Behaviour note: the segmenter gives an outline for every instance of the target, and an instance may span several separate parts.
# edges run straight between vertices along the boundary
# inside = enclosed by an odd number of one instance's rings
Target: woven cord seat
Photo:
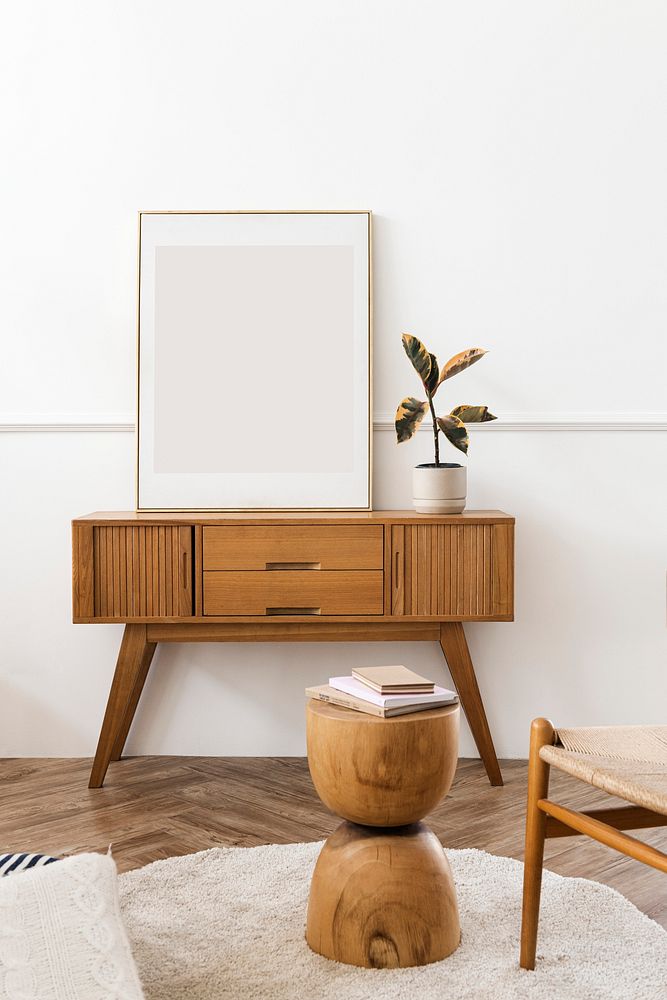
[[[614,726],[567,729],[556,729],[556,744],[542,746],[539,752],[541,759],[550,765],[608,793],[667,816],[667,726]]]
[[[530,740],[520,964],[522,968],[531,970],[535,968],[544,847],[545,838],[584,835],[629,857],[667,874],[667,854],[623,831],[642,829],[667,825],[667,726],[625,726],[555,729],[549,719],[539,718],[532,721]],[[552,766],[610,794],[626,800],[628,805],[584,811],[577,811],[549,799],[549,773]]]

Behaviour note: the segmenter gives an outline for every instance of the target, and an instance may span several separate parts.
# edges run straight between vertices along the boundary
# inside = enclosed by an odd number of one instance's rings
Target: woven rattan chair
[[[667,854],[619,831],[667,825],[667,726],[631,726],[567,729],[555,729],[548,720],[539,718],[531,725],[520,964],[523,969],[534,969],[535,961],[545,837],[558,837],[584,834],[628,856],[667,873]],[[630,803],[623,807],[577,812],[548,800],[549,773],[552,766]]]

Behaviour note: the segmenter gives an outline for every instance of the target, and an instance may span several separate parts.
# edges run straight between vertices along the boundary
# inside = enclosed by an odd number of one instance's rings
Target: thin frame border
[[[138,244],[136,313],[136,383],[135,460],[135,512],[140,513],[234,513],[327,512],[346,511],[357,512],[372,511],[373,465],[373,293],[372,210],[325,210],[305,209],[301,210],[139,210],[138,215]],[[141,269],[141,243],[142,219],[143,215],[367,215],[368,256],[368,334],[367,343],[368,385],[367,442],[368,447],[367,506],[353,507],[286,507],[274,508],[264,507],[188,508],[140,507],[139,502],[140,392],[140,357]]]

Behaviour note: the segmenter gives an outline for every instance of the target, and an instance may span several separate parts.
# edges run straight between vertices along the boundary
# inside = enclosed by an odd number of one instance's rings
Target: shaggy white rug
[[[615,1000],[664,1000],[667,996],[667,933],[618,893],[595,882],[545,873],[536,973],[518,969],[522,863],[474,850],[447,851],[458,892],[462,930],[462,946],[446,960],[424,967],[396,970],[366,970],[331,962],[311,952],[303,938],[310,877],[321,843],[218,849],[188,856],[160,861],[120,877],[121,906],[147,1000],[405,1000]]]

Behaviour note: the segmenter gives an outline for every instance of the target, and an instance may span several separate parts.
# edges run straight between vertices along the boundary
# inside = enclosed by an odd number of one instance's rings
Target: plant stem
[[[427,396],[431,413],[433,425],[435,456],[435,465],[440,466],[439,457],[439,439],[438,435],[439,429],[437,423],[435,411],[431,395],[427,393]]]

